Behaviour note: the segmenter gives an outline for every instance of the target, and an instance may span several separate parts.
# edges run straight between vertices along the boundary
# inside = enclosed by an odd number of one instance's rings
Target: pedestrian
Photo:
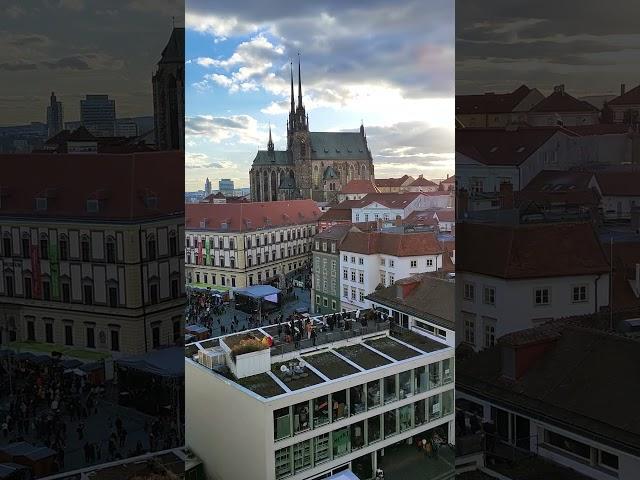
[[[310,338],[311,336],[313,346],[316,346],[316,338],[317,336],[315,328],[313,328],[311,329]]]

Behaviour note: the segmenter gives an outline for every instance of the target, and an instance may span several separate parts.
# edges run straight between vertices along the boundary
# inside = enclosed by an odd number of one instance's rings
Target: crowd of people
[[[164,422],[157,420],[147,420],[143,427],[140,416],[132,415],[110,400],[115,394],[116,387],[111,384],[92,384],[85,376],[64,368],[60,361],[38,362],[33,359],[7,354],[0,361],[0,446],[21,442],[27,442],[37,447],[48,447],[55,453],[52,473],[123,458],[148,452],[178,446],[178,431],[174,422]]]

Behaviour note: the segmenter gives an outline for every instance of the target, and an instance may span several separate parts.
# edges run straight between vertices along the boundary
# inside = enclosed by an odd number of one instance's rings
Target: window
[[[4,237],[3,240],[3,248],[4,256],[7,257],[11,257],[12,255],[12,242],[10,237]]]
[[[346,269],[343,269],[343,278],[344,280],[348,280],[348,269],[344,268]]]
[[[393,268],[395,265],[395,261],[392,259],[390,259],[389,262],[389,266]]]
[[[356,213],[355,215],[355,219],[356,223],[360,221],[360,215]]]
[[[43,259],[47,259],[49,258],[48,253],[48,240],[45,236],[40,239],[40,258]]]
[[[343,289],[343,296],[345,299],[348,298],[348,287],[344,286]]]
[[[275,469],[276,479],[284,478],[292,474],[291,455],[291,447],[286,447],[275,452]]]
[[[173,256],[177,256],[177,237],[174,232],[171,232],[169,238],[169,246],[170,256],[175,257]]]
[[[87,284],[83,286],[83,303],[86,305],[92,305],[93,303],[93,286],[89,284]]]
[[[343,255],[343,261],[346,262],[348,261],[348,257],[347,255]]]
[[[389,274],[389,284],[390,286],[394,284],[395,279],[393,274]]]
[[[359,283],[362,284],[364,283],[364,273],[363,271],[359,271],[359,278],[358,276],[359,280]]]
[[[587,297],[587,285],[580,285],[578,286],[574,286],[573,289],[572,299],[574,303],[586,302],[588,298]]]
[[[467,300],[474,301],[475,292],[475,288],[473,284],[468,283],[464,283],[464,299]]]
[[[119,342],[119,331],[114,329],[115,330],[111,330],[110,334],[111,338],[111,350],[114,351],[120,351]]]
[[[118,290],[116,286],[109,286],[108,290],[109,298],[109,306],[112,307],[117,307],[118,305]]]
[[[326,241],[322,243],[322,251],[325,252],[327,251],[327,243]]]
[[[351,273],[351,281],[354,282],[356,281],[356,274],[355,270],[352,270]]]
[[[88,237],[84,236],[81,241],[81,257],[82,261],[86,262],[90,261],[91,256],[90,243]]]
[[[354,300],[356,299],[356,290],[355,288],[351,288],[351,299]]]
[[[94,327],[91,326],[86,328],[86,346],[89,348],[95,348],[95,331]]]
[[[64,326],[65,341],[65,345],[70,346],[74,345],[73,344],[73,326],[69,324],[68,324]]]
[[[550,302],[550,289],[546,287],[544,288],[539,288],[535,289],[535,305],[548,305]]]
[[[317,305],[320,305],[320,296],[318,295],[316,295],[315,300]]]
[[[179,294],[179,286],[178,279],[172,279],[171,282],[171,294],[172,298],[178,298]]]
[[[151,237],[148,241],[147,245],[148,255],[148,259],[151,261],[155,260],[156,258],[157,253],[156,248],[156,243],[155,238]]]
[[[68,242],[66,238],[67,237],[62,237],[59,242],[59,248],[60,260],[67,260],[68,258]]]
[[[54,343],[53,332],[53,322],[49,321],[45,323],[45,341],[48,343]]]
[[[588,460],[591,458],[591,447],[588,445],[552,431],[546,430],[545,433],[545,439],[548,444],[565,451]]]
[[[320,246],[320,242],[318,241],[316,241],[315,244],[315,250],[319,250],[320,249],[319,244]]]
[[[161,327],[157,326],[152,328],[152,344],[153,348],[159,348],[160,346],[160,328]]]
[[[28,320],[27,323],[27,339],[30,341],[34,341],[36,340],[35,335],[35,324],[33,320]]]
[[[23,258],[29,258],[30,256],[30,238],[26,237],[22,239],[22,254]]]
[[[6,295],[9,297],[13,297],[14,295],[14,285],[13,278],[10,274],[5,276]]]
[[[42,296],[43,300],[47,301],[51,300],[51,293],[50,282],[46,280],[42,282]]]
[[[24,279],[24,297],[28,299],[32,298],[32,282],[31,278],[27,277],[25,278]]]
[[[65,303],[70,303],[71,299],[70,288],[70,284],[67,282],[61,284],[62,290],[62,301]]]
[[[331,246],[331,253],[336,253],[336,247],[335,243],[332,243]]]
[[[364,290],[359,290],[359,302],[364,302]]]
[[[490,305],[495,305],[495,288],[493,287],[484,287],[484,303]]]
[[[475,320],[471,319],[465,319],[464,324],[464,340],[470,344],[475,345]]]
[[[353,263],[355,263],[355,257],[353,256],[350,257],[350,262]]]
[[[174,343],[178,343],[182,335],[182,328],[181,321],[178,317],[178,319],[173,321],[173,339]]]
[[[485,325],[485,347],[488,348],[493,347],[495,344],[495,325],[491,324],[487,325]]]
[[[412,268],[416,268],[417,266],[417,260],[411,260],[410,263],[410,267]]]
[[[364,265],[364,261],[363,257],[359,257],[358,260],[358,264],[360,265]]]
[[[427,266],[432,267],[433,265],[433,259],[427,259],[426,262]]]
[[[116,251],[115,246],[116,248],[115,241],[112,239],[107,239],[106,246],[106,262],[109,263],[115,263],[116,259]]]
[[[605,451],[599,450],[599,464],[606,467],[614,470],[618,470],[619,466],[619,460],[617,455]]]

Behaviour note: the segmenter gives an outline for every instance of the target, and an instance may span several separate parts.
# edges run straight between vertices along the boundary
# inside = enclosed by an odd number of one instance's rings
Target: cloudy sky
[[[55,91],[64,108],[65,121],[79,120],[79,100],[86,94],[108,94],[116,100],[116,114],[121,117],[153,114],[151,75],[171,32],[172,16],[176,16],[176,26],[184,26],[184,2],[180,0],[111,0],[107,2],[99,0],[3,0],[0,21],[0,74],[3,88],[0,94],[0,125],[13,125],[46,120],[46,109],[51,91]]]
[[[624,0],[584,0],[577,2],[570,0],[487,0],[479,2],[475,0],[456,0],[456,92],[461,93],[503,92],[525,83],[548,94],[556,84],[564,83],[568,92],[577,96],[618,94],[622,82],[629,89],[640,84],[640,30],[637,25],[640,14],[640,2]]]
[[[454,18],[453,2],[449,0],[356,1],[336,0],[305,2],[246,0],[215,2],[203,0],[187,0],[186,27],[186,131],[187,137],[186,190],[202,189],[207,175],[217,188],[219,178],[232,178],[238,187],[248,186],[248,171],[258,148],[266,148],[270,122],[276,148],[286,149],[286,122],[289,100],[289,60],[297,61],[297,51],[301,53],[304,102],[312,131],[356,130],[364,122],[378,177],[423,174],[428,177],[442,177],[453,172]]]

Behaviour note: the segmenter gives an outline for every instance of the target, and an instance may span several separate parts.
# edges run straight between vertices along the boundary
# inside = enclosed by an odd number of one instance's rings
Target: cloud
[[[224,164],[220,162],[211,161],[206,153],[202,153],[194,152],[190,152],[185,155],[185,169],[221,169],[226,168]]]
[[[258,131],[258,123],[256,119],[248,115],[235,115],[227,117],[222,116],[202,115],[195,115],[197,116],[186,117],[185,126],[185,133],[189,140],[197,139],[215,143],[219,143],[223,141],[255,145],[263,142],[265,137],[265,133]]]
[[[81,11],[85,8],[84,1],[82,0],[60,0],[58,6],[61,8],[63,8],[75,11]]]
[[[14,72],[19,71],[35,70],[38,66],[36,64],[27,62],[17,62],[13,63],[0,63],[0,70],[10,71]]]

